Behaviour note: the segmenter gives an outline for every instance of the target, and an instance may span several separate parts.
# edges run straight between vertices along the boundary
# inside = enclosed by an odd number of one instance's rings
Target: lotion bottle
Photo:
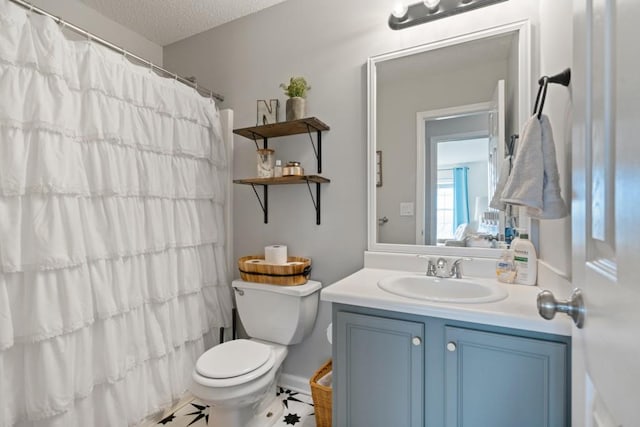
[[[528,235],[525,230],[523,233],[520,233],[519,237],[512,242],[512,247],[517,274],[516,273],[515,283],[526,285],[535,285],[537,278],[537,256],[535,248],[531,241],[528,239]]]

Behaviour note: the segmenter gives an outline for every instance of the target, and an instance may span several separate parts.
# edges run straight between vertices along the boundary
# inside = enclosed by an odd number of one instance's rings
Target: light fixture
[[[440,0],[424,0],[423,2],[426,8],[432,13],[438,10],[440,2]]]
[[[388,24],[391,29],[396,30],[402,29],[416,25],[426,23],[438,19],[443,18],[475,9],[506,1],[508,0],[422,0],[424,1],[407,6],[398,2],[389,17]]]
[[[395,19],[401,20],[407,17],[408,7],[407,5],[400,2],[399,2],[395,4],[391,14]]]

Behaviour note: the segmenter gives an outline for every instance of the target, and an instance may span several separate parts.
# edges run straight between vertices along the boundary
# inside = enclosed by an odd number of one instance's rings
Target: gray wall
[[[272,187],[270,194],[270,223],[263,224],[259,206],[250,187],[236,185],[234,191],[234,240],[236,257],[261,252],[265,244],[286,243],[292,254],[312,257],[314,267],[313,278],[328,285],[362,268],[366,239],[366,131],[367,127],[366,60],[370,56],[527,18],[537,25],[539,1],[535,0],[514,0],[442,20],[400,31],[391,31],[386,24],[392,4],[387,0],[314,1],[310,0],[290,0],[259,13],[240,19],[166,47],[164,51],[165,66],[184,75],[195,75],[202,84],[224,94],[227,98],[223,106],[235,109],[235,128],[256,124],[256,99],[285,98],[277,86],[293,75],[305,75],[312,87],[308,97],[309,115],[317,116],[332,127],[323,137],[324,175],[333,181],[322,188],[322,225],[315,226],[313,207],[305,186]],[[308,377],[331,355],[325,335],[330,316],[330,305],[322,304],[315,330],[306,342],[292,348],[284,367],[286,373]],[[277,157],[284,160],[300,160],[307,169],[314,170],[308,137],[303,135],[273,142]],[[236,178],[253,176],[255,172],[255,148],[252,142],[236,136],[234,151],[234,165]]]
[[[108,18],[77,0],[29,0],[32,4],[79,27],[91,32],[104,39],[158,65],[163,65],[163,48],[159,45],[150,41],[134,31]],[[79,38],[73,32],[68,31],[69,38]]]
[[[540,10],[540,46],[541,52],[540,75],[552,75],[572,66],[573,11],[571,1],[542,0]],[[571,88],[566,88],[559,85],[549,85],[544,111],[549,116],[555,141],[562,194],[570,209],[572,196],[571,185],[571,127],[572,121]],[[539,232],[539,258],[559,274],[571,279],[571,216],[558,220],[540,221]]]

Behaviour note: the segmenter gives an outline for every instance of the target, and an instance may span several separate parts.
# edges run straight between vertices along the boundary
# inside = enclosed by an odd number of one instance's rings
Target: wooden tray
[[[293,264],[281,265],[269,264],[265,263],[264,256],[258,255],[241,257],[238,261],[238,266],[242,280],[251,282],[287,286],[293,286],[305,284],[309,279],[311,271],[311,259],[302,257],[288,257],[287,262]]]

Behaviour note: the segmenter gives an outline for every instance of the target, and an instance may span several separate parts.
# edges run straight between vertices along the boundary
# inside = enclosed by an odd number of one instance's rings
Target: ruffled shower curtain
[[[0,0],[0,426],[110,427],[132,425],[180,397],[187,388],[196,358],[214,342],[218,327],[230,325],[231,295],[227,280],[224,217],[226,162],[218,112],[212,102],[172,79],[162,78],[117,54],[86,41],[70,42],[52,20],[29,12],[5,0]]]

